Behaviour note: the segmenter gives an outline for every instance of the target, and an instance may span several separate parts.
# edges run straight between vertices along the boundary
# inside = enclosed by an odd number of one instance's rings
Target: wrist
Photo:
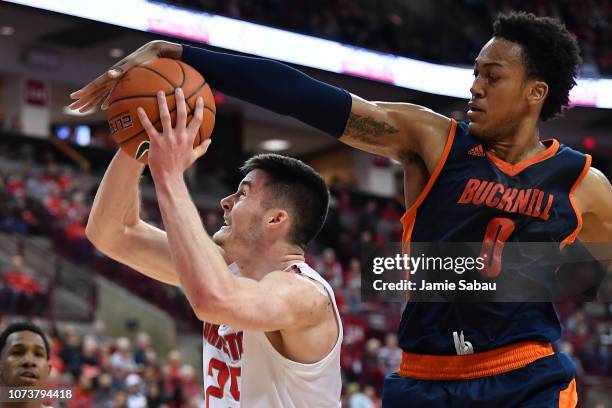
[[[180,44],[161,40],[153,41],[153,46],[156,51],[157,55],[161,58],[168,58],[180,60],[182,56],[183,48],[184,47]]]
[[[175,174],[175,173],[160,171],[162,172],[156,172],[151,169],[150,168],[153,179],[156,191],[159,194],[168,194],[172,195],[174,193],[183,186],[186,187],[183,174]]]

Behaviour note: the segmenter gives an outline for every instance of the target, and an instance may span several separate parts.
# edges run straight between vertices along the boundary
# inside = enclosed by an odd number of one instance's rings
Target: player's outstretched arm
[[[97,192],[87,224],[86,233],[87,237],[95,247],[108,256],[152,278],[175,286],[180,284],[173,265],[167,238],[165,232],[144,222],[140,217],[140,202],[138,186],[144,165],[130,157],[121,150],[119,150],[108,167]]]
[[[309,125],[340,139],[344,143],[363,150],[402,161],[414,154],[421,156],[429,167],[434,167],[443,149],[450,126],[450,119],[417,105],[366,101],[340,88],[318,81],[287,65],[268,59],[239,56],[163,41],[155,41],[145,45],[125,58],[91,83],[70,96],[77,100],[70,107],[84,111],[89,110],[107,96],[124,71],[135,65],[154,58],[165,57],[180,59],[197,69],[215,89],[278,113],[294,117]]]
[[[349,116],[340,141],[355,148],[404,162],[411,155],[415,154],[423,158],[427,165],[434,167],[440,157],[446,141],[450,127],[450,119],[427,108],[418,105],[406,103],[375,102],[367,101],[355,95],[351,95],[352,102]]]

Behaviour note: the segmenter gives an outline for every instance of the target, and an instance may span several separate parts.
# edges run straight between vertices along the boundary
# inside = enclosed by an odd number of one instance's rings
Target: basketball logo
[[[143,140],[139,145],[135,153],[135,160],[139,160],[148,152],[150,144],[148,140]]]

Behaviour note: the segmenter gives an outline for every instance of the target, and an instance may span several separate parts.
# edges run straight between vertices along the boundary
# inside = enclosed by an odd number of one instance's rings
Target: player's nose
[[[480,84],[478,80],[478,78],[475,78],[470,88],[470,92],[473,98],[475,97],[480,98],[484,96],[484,93]]]
[[[36,358],[33,353],[25,353],[25,354],[22,361],[21,360],[21,365],[24,367],[35,367],[37,364]]]
[[[232,202],[231,197],[232,197],[231,195],[221,199],[220,204],[222,208],[226,211],[227,211],[231,210],[232,206]]]

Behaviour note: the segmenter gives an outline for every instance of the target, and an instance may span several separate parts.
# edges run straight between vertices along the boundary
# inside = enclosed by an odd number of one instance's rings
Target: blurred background
[[[116,407],[145,397],[149,407],[202,407],[202,327],[179,289],[155,282],[97,252],[85,238],[84,228],[96,188],[115,150],[103,111],[80,116],[66,109],[69,93],[84,85],[127,54],[152,39],[164,39],[266,56],[266,49],[285,46],[265,40],[249,22],[309,36],[315,47],[308,62],[289,47],[276,57],[321,80],[333,83],[367,99],[409,102],[424,105],[456,119],[464,119],[468,99],[436,86],[435,69],[469,69],[482,45],[491,37],[491,22],[499,11],[524,10],[561,19],[579,40],[583,61],[580,85],[572,100],[577,106],[561,118],[542,125],[542,139],[552,137],[593,156],[593,166],[612,176],[612,87],[607,76],[612,75],[612,2],[605,0],[493,0],[388,0],[384,2],[372,0],[193,0],[158,2],[139,0],[119,2],[32,1],[34,8],[26,1],[0,2],[0,247],[0,329],[15,320],[34,319],[52,336],[52,383],[76,390],[68,407]],[[360,302],[361,248],[367,244],[401,240],[403,171],[397,163],[351,149],[309,127],[216,92],[217,118],[211,151],[187,173],[189,185],[207,231],[214,232],[222,223],[219,199],[232,192],[240,179],[237,169],[252,153],[276,152],[301,158],[325,176],[332,193],[331,209],[324,229],[308,250],[308,260],[333,286],[345,327],[342,362],[344,407],[356,408],[379,407],[383,377],[398,368],[401,355],[394,333],[401,313],[401,305]],[[566,331],[557,347],[571,355],[577,366],[580,407],[612,408],[612,305],[598,302],[567,302],[557,308]],[[143,218],[163,228],[151,180],[146,174],[142,184]],[[327,61],[316,61],[317,44],[342,50],[343,61],[335,68]],[[400,56],[418,60],[414,71],[396,69]],[[146,10],[162,10],[185,19],[171,21],[161,14],[148,16]],[[201,21],[223,22],[209,27]],[[146,18],[146,26],[133,23]],[[460,90],[468,95],[469,84]]]

